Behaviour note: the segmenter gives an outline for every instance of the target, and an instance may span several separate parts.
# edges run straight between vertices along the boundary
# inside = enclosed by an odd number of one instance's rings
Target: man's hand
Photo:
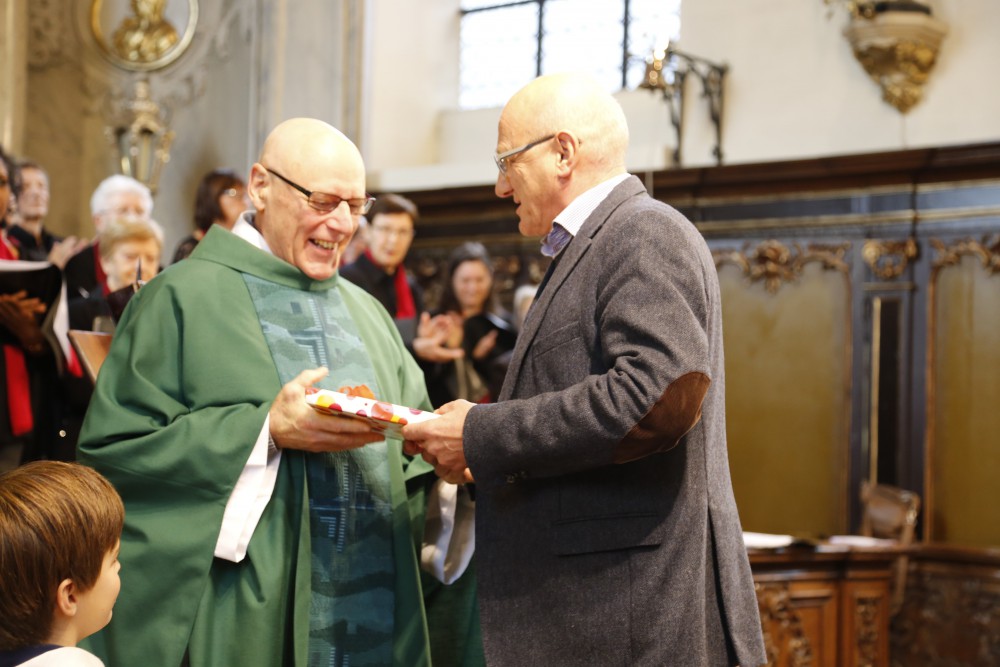
[[[316,452],[325,451],[340,451],[358,448],[370,443],[382,440],[383,436],[372,431],[368,425],[359,420],[320,414],[305,402],[305,390],[328,374],[328,369],[322,368],[304,370],[294,379],[282,387],[269,411],[271,436],[278,447]]]
[[[438,476],[448,482],[458,484],[473,481],[468,469],[463,447],[462,434],[467,413],[476,404],[463,400],[457,400],[446,404],[435,411],[441,418],[404,426],[402,430],[405,440],[404,449],[409,455],[421,454],[424,459],[433,466]]]
[[[414,354],[420,359],[433,363],[444,363],[460,358],[464,355],[464,351],[459,347],[448,347],[448,340],[454,337],[454,331],[455,323],[453,318],[446,314],[439,315],[432,318],[428,313],[424,312],[421,315],[413,345]]]

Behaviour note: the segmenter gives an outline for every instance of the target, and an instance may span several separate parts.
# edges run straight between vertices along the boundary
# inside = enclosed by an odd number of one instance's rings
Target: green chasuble
[[[293,267],[220,228],[212,228],[189,259],[175,265],[143,287],[129,304],[99,377],[81,436],[79,458],[109,478],[125,500],[126,520],[121,546],[122,588],[110,626],[84,643],[110,667],[177,667],[187,658],[193,667],[259,667],[388,663],[407,667],[430,664],[415,542],[422,534],[423,490],[429,465],[403,457],[399,441],[389,440],[354,458],[283,450],[274,491],[254,532],[244,560],[236,563],[213,558],[225,506],[282,384],[302,370],[326,363],[330,368],[329,386],[336,389],[338,378],[370,376],[381,400],[428,409],[421,370],[407,352],[389,315],[364,291],[336,277],[317,283]],[[302,307],[328,309],[324,346],[303,342],[313,325],[297,326]],[[340,335],[362,340],[371,366],[338,356]],[[366,537],[362,545],[336,539],[341,528]],[[273,297],[259,310],[250,291],[262,289]],[[346,660],[337,645],[346,636],[354,655]],[[350,513],[350,522],[330,523],[336,513]],[[369,647],[382,631],[389,646]],[[369,572],[355,565],[374,555]],[[284,315],[279,293],[290,295]],[[324,533],[321,523],[340,526]],[[419,493],[408,498],[407,484]]]

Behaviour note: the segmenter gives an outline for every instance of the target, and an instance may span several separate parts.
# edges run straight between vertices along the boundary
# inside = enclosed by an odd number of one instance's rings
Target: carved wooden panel
[[[912,555],[906,593],[901,611],[893,620],[891,630],[892,667],[994,667],[1000,664],[1000,550],[960,548],[929,544],[920,546]]]
[[[875,667],[889,664],[889,589],[888,580],[879,579],[846,582],[842,590],[841,613],[841,640],[842,664],[860,667]]]
[[[792,549],[775,552],[750,551],[750,555],[769,667],[887,667],[889,663],[889,578],[893,552],[843,550],[831,551],[825,549]]]

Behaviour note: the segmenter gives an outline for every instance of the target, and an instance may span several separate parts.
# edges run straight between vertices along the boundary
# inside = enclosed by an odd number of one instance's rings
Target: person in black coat
[[[516,342],[516,334],[509,315],[498,308],[494,291],[494,273],[492,261],[483,243],[467,242],[457,247],[450,255],[446,280],[440,307],[440,314],[451,319],[453,323],[446,345],[463,351],[463,357],[425,369],[430,396],[433,404],[439,406],[461,397],[476,403],[489,402],[498,396],[506,371],[505,360]]]

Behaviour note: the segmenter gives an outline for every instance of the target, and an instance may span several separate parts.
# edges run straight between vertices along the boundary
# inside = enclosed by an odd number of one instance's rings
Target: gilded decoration
[[[769,665],[775,665],[782,653],[781,647],[788,646],[788,667],[810,667],[814,664],[812,650],[808,638],[803,629],[802,624],[792,605],[788,583],[755,583],[755,587],[762,624],[764,642]]]
[[[752,283],[763,281],[768,293],[776,294],[784,282],[793,282],[799,279],[807,263],[814,262],[821,262],[824,269],[841,271],[847,273],[849,269],[844,258],[850,247],[849,243],[834,245],[810,244],[804,247],[796,242],[790,247],[776,240],[768,240],[751,249],[751,243],[745,244],[742,251],[713,251],[716,267],[729,263],[734,264],[742,270],[745,277]]]
[[[963,256],[972,256],[978,258],[982,266],[991,276],[1000,273],[1000,234],[991,236],[986,236],[980,241],[968,239],[948,244],[940,240],[934,239],[930,241],[931,245],[937,252],[933,265],[934,271],[957,264]]]
[[[843,5],[849,13],[850,19],[844,34],[850,43],[855,56],[866,72],[882,89],[883,99],[902,113],[906,113],[921,100],[923,88],[935,64],[942,41],[947,32],[947,26],[933,16],[930,7],[920,2],[892,0],[883,2],[873,2],[854,0],[824,0],[829,5]]]
[[[159,69],[172,63],[188,48],[194,35],[198,17],[198,0],[129,0],[91,0],[91,31],[103,54],[116,66],[132,71],[149,71]]]
[[[865,242],[862,251],[862,257],[879,279],[884,280],[891,280],[900,277],[909,265],[918,255],[918,247],[915,239],[910,238],[904,241],[888,241],[872,239]]]

